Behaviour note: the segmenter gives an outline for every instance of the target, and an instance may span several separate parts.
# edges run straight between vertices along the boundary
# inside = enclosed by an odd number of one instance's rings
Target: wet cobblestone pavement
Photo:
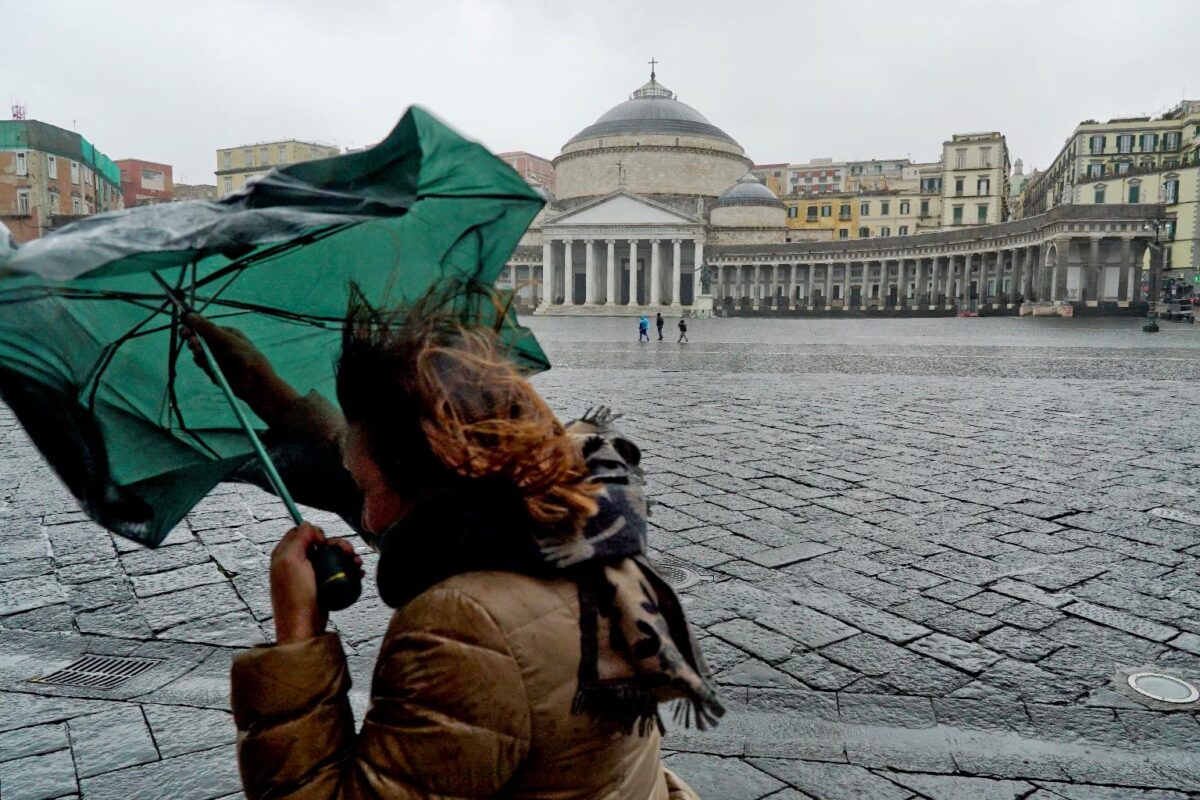
[[[707,799],[904,798],[1162,799],[1200,796],[1200,722],[1195,708],[1136,701],[1124,687],[1129,671],[1144,667],[1200,682],[1200,455],[1188,423],[1200,412],[1200,331],[1167,325],[1158,337],[1144,336],[1132,320],[696,321],[690,345],[634,343],[632,320],[556,318],[532,321],[557,368],[535,382],[565,418],[603,401],[626,413],[625,429],[642,443],[653,506],[651,545],[675,578],[731,709],[715,731],[669,730],[667,761]],[[9,798],[211,798],[240,797],[228,704],[228,666],[233,653],[270,633],[266,554],[287,525],[277,500],[247,487],[222,486],[155,552],[118,540],[87,522],[44,466],[6,410],[0,409],[0,795]],[[389,612],[370,589],[359,604],[333,618],[350,651],[357,714]],[[152,658],[153,666],[112,690],[34,683],[87,653]],[[341,524],[311,515],[336,533]]]

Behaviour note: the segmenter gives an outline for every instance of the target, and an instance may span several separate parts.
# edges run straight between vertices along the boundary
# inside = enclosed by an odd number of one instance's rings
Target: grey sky
[[[178,183],[214,183],[215,148],[293,136],[358,147],[382,138],[407,105],[417,102],[495,150],[522,149],[553,158],[561,144],[646,80],[650,56],[660,59],[659,80],[741,143],[751,159],[763,163],[820,157],[936,159],[942,141],[954,132],[997,129],[1006,134],[1012,158],[1043,168],[1079,120],[1163,111],[1187,93],[1200,97],[1195,45],[1200,31],[1200,4],[1195,0],[827,0],[820,2],[573,0],[429,0],[421,3],[374,0],[195,0],[0,1],[7,34],[0,56],[0,99],[24,101],[31,117],[78,130],[113,158],[135,157],[172,163]]]

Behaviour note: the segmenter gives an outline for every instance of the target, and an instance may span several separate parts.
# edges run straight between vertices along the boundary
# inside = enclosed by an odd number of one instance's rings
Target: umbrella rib
[[[178,308],[171,303],[170,339],[168,349],[167,397],[171,411],[181,430],[211,455],[214,459],[221,459],[220,454],[187,425],[178,401],[176,382],[178,371],[178,356],[182,349],[182,341],[178,334],[178,326],[180,319]],[[186,268],[181,270],[175,288],[176,292],[180,291],[186,276]]]
[[[99,381],[115,356],[117,350],[127,342],[136,337],[137,333],[152,320],[164,311],[171,302],[167,299],[157,310],[134,327],[103,348],[102,353],[102,358],[86,381],[92,383],[88,399],[88,408],[90,412],[95,413],[95,399],[99,386]]]

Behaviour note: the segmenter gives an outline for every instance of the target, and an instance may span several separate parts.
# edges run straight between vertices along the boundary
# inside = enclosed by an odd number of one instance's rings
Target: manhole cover
[[[653,558],[655,566],[664,579],[676,590],[682,590],[702,583],[718,581],[726,577],[702,568],[694,566],[683,560],[672,556],[663,554]]]
[[[1127,680],[1130,687],[1138,693],[1155,700],[1166,703],[1181,704],[1191,703],[1200,699],[1200,690],[1186,681],[1172,676],[1151,672],[1136,672],[1129,675]]]
[[[31,679],[31,682],[64,686],[101,689],[112,689],[159,664],[163,660],[140,658],[95,655],[86,655],[66,667],[46,676]]]

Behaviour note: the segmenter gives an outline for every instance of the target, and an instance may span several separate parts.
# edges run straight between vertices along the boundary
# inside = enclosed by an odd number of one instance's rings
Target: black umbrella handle
[[[327,544],[318,544],[309,548],[308,555],[316,576],[318,603],[323,611],[340,611],[352,605],[361,595],[361,579],[359,568],[351,554],[339,546]]]

